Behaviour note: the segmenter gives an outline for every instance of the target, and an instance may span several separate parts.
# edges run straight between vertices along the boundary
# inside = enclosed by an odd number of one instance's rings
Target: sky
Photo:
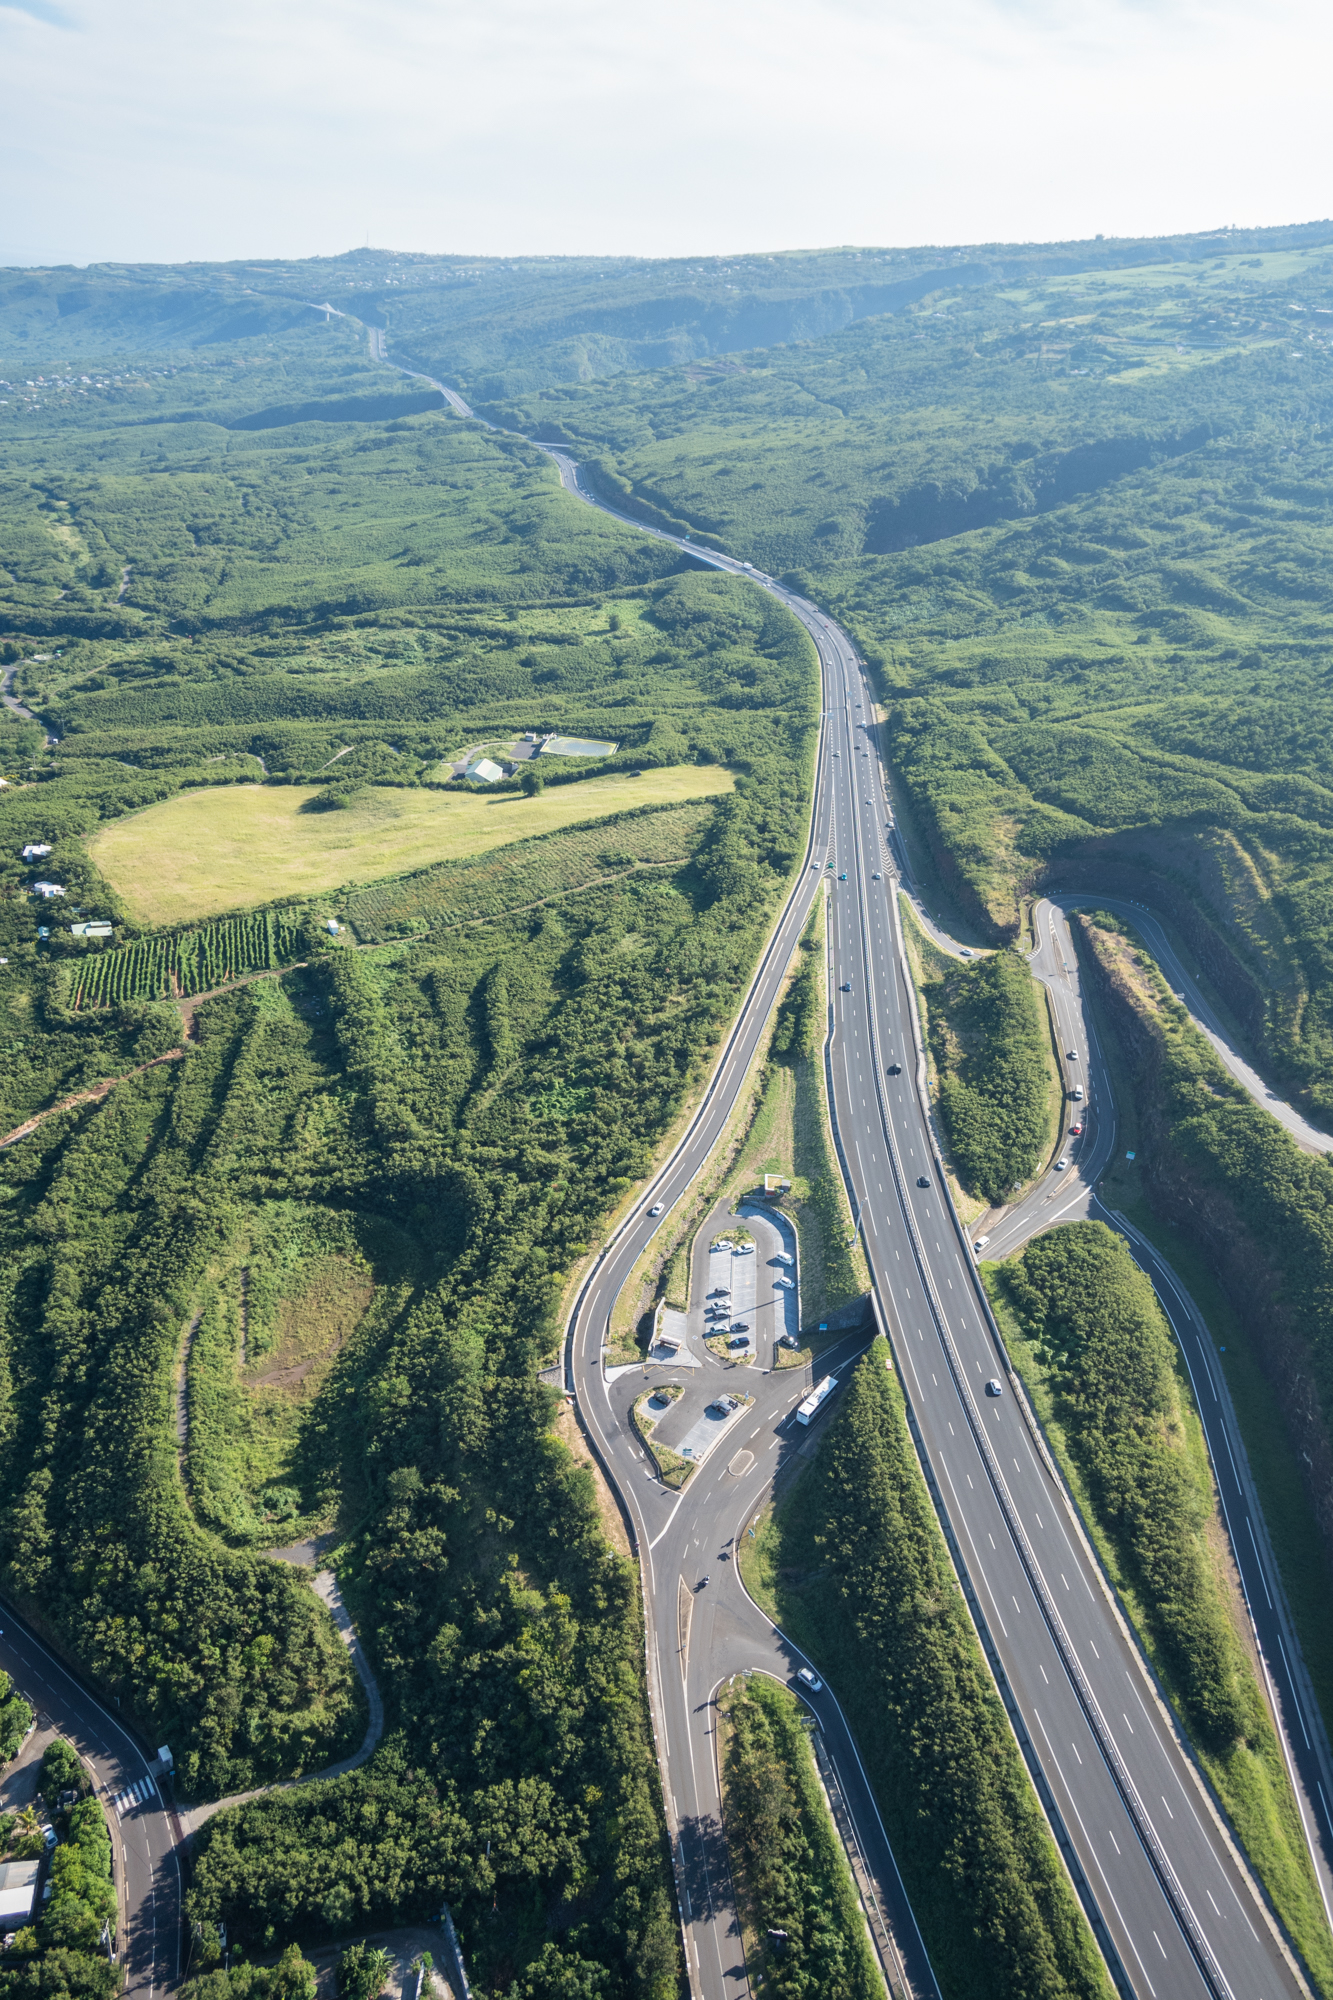
[[[1327,0],[770,0],[230,0],[222,7],[163,0],[0,0],[0,63],[6,106],[0,141],[0,265],[327,255],[358,246],[461,253],[706,254],[799,247],[1043,240],[1297,222],[1333,216],[1333,148],[1328,145],[1326,84],[1333,34]]]

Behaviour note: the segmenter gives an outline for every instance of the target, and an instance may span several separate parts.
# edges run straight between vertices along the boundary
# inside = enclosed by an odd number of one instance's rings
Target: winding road
[[[749,565],[636,521],[588,490],[568,453],[544,445],[569,493],[711,566],[770,590],[809,630],[819,656],[824,700],[809,847],[693,1122],[637,1207],[608,1241],[584,1285],[568,1325],[567,1372],[585,1430],[618,1491],[637,1542],[647,1625],[649,1689],[694,1996],[716,2000],[749,1992],[721,1830],[713,1706],[719,1685],[738,1670],[767,1671],[787,1680],[804,1659],[744,1593],[731,1553],[794,1453],[820,1434],[793,1425],[809,1377],[801,1371],[751,1371],[752,1403],[736,1426],[734,1448],[709,1458],[679,1495],[664,1487],[627,1419],[630,1384],[609,1379],[602,1360],[612,1304],[660,1222],[648,1209],[677,1202],[702,1170],[733,1108],[821,879],[830,880],[828,1078],[840,1159],[860,1220],[877,1306],[908,1396],[913,1431],[975,1620],[1054,1832],[1119,1984],[1144,2000],[1275,2000],[1307,1991],[1300,1972],[1161,1702],[1010,1371],[933,1146],[916,1011],[899,924],[896,852],[867,675],[848,636],[813,605]],[[123,1855],[127,1992],[149,1995],[176,1982],[181,1874],[150,1756],[10,1613],[0,1618],[0,1665],[92,1762],[107,1798],[136,1797],[117,1822]],[[1264,1660],[1288,1659],[1288,1680],[1274,1689],[1290,1743],[1314,1718],[1230,1416],[1196,1315],[1155,1252],[1128,1233],[1162,1293],[1192,1365],[1237,1557],[1261,1634],[1260,1599],[1274,1614]],[[1114,1144],[1114,1115],[1060,914],[1044,906],[1034,969],[1047,982],[1089,1095],[1077,1175],[1047,1176],[995,1230],[989,1254],[1007,1254],[1036,1229],[1092,1206],[1097,1169]],[[887,1976],[899,1992],[934,1995],[934,1981],[834,1688],[812,1698],[869,1888],[891,1931]],[[1329,1783],[1313,1732],[1298,1772],[1307,1810]],[[843,1370],[866,1344],[863,1332],[821,1356],[821,1369]],[[472,416],[459,394],[436,382],[459,415]]]
[[[1118,1983],[1148,2000],[1211,1994],[1222,2000],[1269,2000],[1306,1991],[1304,1979],[1152,1681],[1011,1374],[933,1148],[913,997],[899,927],[891,817],[871,723],[872,691],[851,639],[816,607],[751,567],[633,520],[586,488],[569,454],[544,445],[571,494],[771,592],[805,623],[819,653],[825,698],[810,849],[699,1115],[637,1210],[610,1241],[570,1317],[567,1367],[585,1427],[620,1490],[638,1538],[649,1639],[649,1681],[694,1992],[709,1998],[739,1991],[744,1981],[715,1832],[720,1816],[716,1774],[706,1753],[710,1716],[698,1703],[700,1629],[681,1664],[681,1596],[697,1584],[698,1550],[722,1541],[762,1494],[697,1479],[667,1508],[613,1410],[601,1363],[613,1299],[657,1227],[649,1206],[676,1201],[703,1167],[743,1075],[826,859],[836,863],[829,934],[833,1000],[828,1054],[836,1130],[845,1174],[857,1206],[877,1298],[909,1398],[913,1427],[973,1612],[1047,1813]],[[730,1583],[710,1601],[730,1612],[744,1594]],[[719,1664],[735,1661],[729,1634],[718,1634]],[[1046,1223],[1065,1207],[1038,1189]]]

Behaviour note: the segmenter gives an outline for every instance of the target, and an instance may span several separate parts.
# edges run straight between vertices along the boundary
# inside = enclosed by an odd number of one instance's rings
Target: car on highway
[[[918,1188],[930,1188],[930,1183],[929,1176],[921,1175],[917,1179],[917,1184]]]
[[[664,1211],[665,1206],[664,1202],[659,1201],[650,1208],[648,1212],[651,1218],[661,1215]]]
[[[1078,1060],[1077,1051],[1073,1049],[1066,1050],[1066,1059],[1070,1061]]]
[[[796,1678],[801,1683],[812,1693],[816,1694],[822,1691],[823,1687],[822,1681],[810,1668],[802,1667],[798,1672]]]
[[[1076,1137],[1081,1136],[1083,1132],[1083,1127],[1081,1123],[1076,1123],[1070,1126],[1070,1137]]]
[[[1070,1164],[1068,1156],[1061,1156],[1054,1164],[1054,1171],[1064,1171]]]
[[[887,1065],[887,1074],[891,1076],[899,1076],[902,1072],[902,1065],[896,1062]]]
[[[960,956],[966,959],[970,959],[975,955],[971,948],[960,947]]]
[[[843,981],[840,986],[840,992],[849,993],[853,990],[851,981]]]
[[[992,1378],[986,1382],[986,1394],[991,1397],[998,1398],[1003,1394],[1002,1385],[998,1379]]]
[[[978,1237],[974,1242],[972,1246],[975,1254],[979,1255],[989,1242],[991,1238],[986,1233]]]
[[[872,880],[879,881],[882,879],[879,871],[874,871],[872,874]]]
[[[846,871],[840,873],[838,879],[842,882],[846,882],[848,878]]]

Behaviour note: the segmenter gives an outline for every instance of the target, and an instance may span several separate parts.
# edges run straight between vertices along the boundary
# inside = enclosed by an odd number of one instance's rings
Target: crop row
[[[624,816],[514,845],[488,856],[443,865],[406,878],[375,885],[357,894],[348,904],[348,918],[363,941],[498,915],[644,862],[665,862],[684,858],[693,848],[710,805],[688,805]]]
[[[194,995],[220,985],[245,972],[271,969],[293,960],[298,950],[297,925],[283,916],[267,913],[220,920],[183,933],[145,938],[91,958],[72,981],[72,1007],[84,1010],[124,1003]]]

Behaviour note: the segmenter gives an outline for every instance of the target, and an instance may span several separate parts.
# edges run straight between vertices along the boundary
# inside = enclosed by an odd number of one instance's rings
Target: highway
[[[720,1913],[724,1856],[716,1840],[717,1799],[693,1688],[701,1651],[727,1640],[685,1615],[705,1549],[721,1546],[750,1507],[748,1468],[729,1491],[730,1469],[705,1467],[677,1500],[664,1495],[614,1405],[601,1360],[612,1302],[657,1227],[648,1206],[676,1202],[706,1162],[745,1072],[826,859],[834,862],[829,928],[832,1021],[828,1057],[837,1139],[917,1434],[978,1620],[1044,1801],[1119,1981],[1147,2000],[1211,1994],[1234,2000],[1272,2000],[1306,1990],[1298,1970],[1176,1733],[1010,1377],[931,1142],[922,1052],[899,926],[886,793],[872,732],[872,692],[850,639],[815,607],[733,558],[647,528],[708,563],[768,588],[804,622],[819,651],[825,696],[810,848],[699,1114],[637,1209],[611,1238],[578,1299],[569,1325],[568,1368],[583,1423],[625,1502],[639,1545],[648,1637],[650,1691],[694,1991],[708,1997],[741,1991],[737,1942]],[[569,455],[545,446],[572,494],[642,528],[584,487]]]
[[[157,1788],[158,1766],[115,1716],[73,1676],[7,1606],[0,1607],[0,1664],[37,1713],[75,1747],[92,1768],[111,1830],[114,1873],[121,1919],[117,1955],[125,1973],[124,1993],[132,2000],[146,2000],[172,1989],[177,1981],[181,1912],[181,1876],[171,1819]]]

